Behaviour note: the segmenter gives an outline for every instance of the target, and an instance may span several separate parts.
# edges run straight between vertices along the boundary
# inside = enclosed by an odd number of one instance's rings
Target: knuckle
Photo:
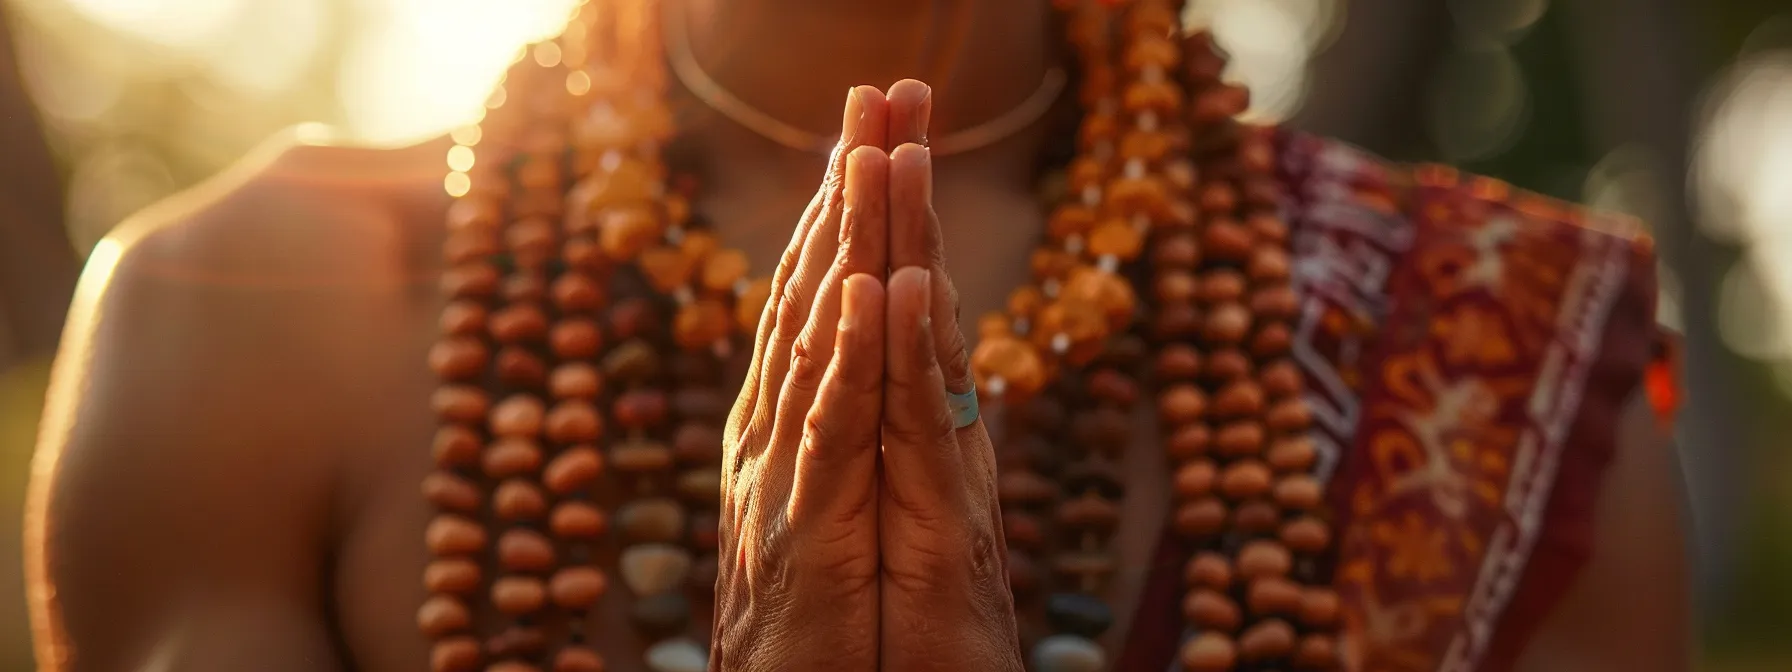
[[[891,418],[885,427],[885,437],[887,441],[899,445],[919,446],[943,443],[949,436],[949,424],[942,411],[937,418],[916,420],[896,417]]]
[[[796,288],[794,278],[786,287],[786,293],[780,297],[775,313],[776,327],[779,332],[785,332],[789,325],[800,324],[806,317],[805,307],[792,293]]]
[[[824,362],[812,357],[806,338],[799,338],[793,346],[787,381],[793,390],[805,393],[813,393],[818,390],[826,368]]]

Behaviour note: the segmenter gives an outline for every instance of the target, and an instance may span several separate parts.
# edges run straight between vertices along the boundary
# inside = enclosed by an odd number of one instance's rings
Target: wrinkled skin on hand
[[[981,421],[955,429],[945,395],[971,389],[964,337],[958,326],[956,294],[946,274],[938,220],[932,205],[932,162],[925,146],[931,89],[907,79],[885,94],[868,86],[855,89],[846,106],[841,143],[774,276],[773,290],[757,332],[754,359],[726,431],[721,552],[711,670],[1021,670],[1012,597],[1007,586],[992,444]]]

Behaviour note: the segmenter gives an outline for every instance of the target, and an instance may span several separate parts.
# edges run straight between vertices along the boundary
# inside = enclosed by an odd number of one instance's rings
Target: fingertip
[[[843,283],[843,292],[842,311],[839,328],[844,331],[877,331],[875,321],[882,318],[882,312],[879,308],[883,300],[883,286],[875,277],[864,273],[857,273],[848,277]]]
[[[890,159],[893,165],[903,168],[929,168],[931,163],[931,149],[918,143],[909,142],[900,145],[890,153]]]

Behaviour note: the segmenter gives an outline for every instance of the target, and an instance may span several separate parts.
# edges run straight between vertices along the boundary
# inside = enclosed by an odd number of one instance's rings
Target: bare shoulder
[[[319,420],[332,414],[332,394],[353,377],[355,352],[344,348],[344,329],[393,330],[378,317],[430,293],[425,278],[438,243],[427,223],[446,205],[438,175],[424,183],[421,170],[404,171],[407,151],[340,150],[283,143],[265,149],[208,182],[153,206],[123,224],[95,249],[79,284],[52,377],[35,461],[27,517],[27,570],[40,662],[61,660],[78,650],[89,660],[80,669],[136,669],[162,629],[183,619],[240,623],[269,632],[302,632],[275,622],[313,622],[333,489],[345,429]],[[251,635],[240,641],[278,649],[305,644],[258,641]]]

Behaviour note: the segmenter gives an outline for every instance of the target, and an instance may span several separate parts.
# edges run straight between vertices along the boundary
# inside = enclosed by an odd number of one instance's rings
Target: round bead
[[[1311,468],[1317,459],[1317,449],[1308,437],[1291,437],[1275,441],[1267,452],[1266,461],[1279,472],[1302,472]]]
[[[485,333],[488,316],[488,310],[482,305],[473,301],[458,300],[450,303],[445,307],[439,321],[439,327],[445,335],[462,336],[473,336]]]
[[[573,360],[593,357],[600,351],[602,344],[602,333],[596,322],[586,318],[562,319],[553,326],[549,336],[549,345],[554,354],[562,360]]]
[[[1200,537],[1216,534],[1223,530],[1227,516],[1227,509],[1222,501],[1214,497],[1207,497],[1180,506],[1177,510],[1175,522],[1176,529],[1184,535]]]
[[[1231,563],[1224,555],[1210,551],[1202,551],[1193,556],[1185,567],[1184,580],[1190,587],[1206,587],[1218,591],[1226,591],[1230,589],[1233,574]]]
[[[1335,590],[1328,588],[1307,588],[1302,594],[1300,617],[1302,622],[1313,627],[1328,627],[1337,622],[1341,607],[1339,597]]]
[[[516,438],[506,438],[497,440],[483,455],[483,469],[488,476],[499,479],[532,474],[540,468],[542,457],[540,447],[532,441]]]
[[[1237,647],[1231,639],[1220,633],[1208,632],[1198,635],[1184,644],[1179,652],[1179,659],[1186,672],[1230,672],[1236,663],[1238,656]]]
[[[1263,425],[1252,420],[1242,420],[1222,426],[1215,438],[1215,446],[1220,454],[1236,457],[1256,455],[1261,451],[1266,435]]]
[[[429,524],[425,533],[427,547],[437,556],[461,555],[475,553],[483,549],[487,542],[486,531],[473,520],[457,515],[445,514],[436,516]]]
[[[1088,638],[1100,637],[1113,623],[1113,613],[1106,603],[1097,597],[1080,593],[1056,593],[1047,598],[1046,613],[1051,625],[1060,631]]]
[[[603,392],[602,379],[595,366],[585,362],[567,362],[556,367],[548,381],[550,393],[557,399],[580,399],[590,401],[598,397]]]
[[[1153,259],[1158,267],[1174,269],[1191,269],[1199,263],[1200,251],[1194,236],[1185,232],[1167,236],[1157,243],[1153,252]]]
[[[1282,359],[1264,367],[1257,378],[1271,398],[1281,398],[1294,396],[1300,393],[1303,386],[1300,372],[1297,365],[1291,360]]]
[[[658,373],[659,365],[659,357],[649,344],[636,340],[632,340],[620,344],[609,351],[602,360],[602,370],[609,379],[626,383],[643,381],[652,377]]]
[[[546,411],[545,406],[539,399],[529,395],[513,395],[500,402],[491,410],[490,428],[494,436],[500,437],[528,439],[537,436],[541,430]]]
[[[1201,278],[1198,292],[1200,300],[1207,305],[1222,304],[1237,301],[1244,296],[1247,286],[1246,278],[1238,271],[1227,269],[1217,269],[1206,273]]]
[[[1286,509],[1301,511],[1309,511],[1317,509],[1322,504],[1324,495],[1323,488],[1315,478],[1306,474],[1294,474],[1279,479],[1273,489],[1273,497],[1277,504]]]
[[[1174,476],[1173,487],[1178,496],[1185,499],[1196,499],[1205,497],[1212,493],[1218,477],[1217,467],[1211,460],[1198,459],[1189,461],[1178,468]]]
[[[1257,579],[1251,582],[1247,595],[1247,602],[1254,614],[1292,614],[1298,612],[1302,603],[1302,594],[1299,586],[1285,578],[1271,576]]]
[[[1247,581],[1267,577],[1279,577],[1287,575],[1292,569],[1292,556],[1286,548],[1277,543],[1264,540],[1254,540],[1246,543],[1239,551],[1237,565],[1240,577]]]
[[[551,579],[548,586],[549,594],[555,604],[567,609],[576,611],[588,609],[595,605],[607,589],[607,578],[597,567],[582,566],[564,568],[556,572]]]
[[[441,420],[463,423],[480,423],[485,421],[485,417],[490,407],[489,397],[484,391],[476,387],[461,385],[449,385],[438,388],[433,394],[431,400],[432,409]]]
[[[591,446],[579,445],[564,450],[549,463],[543,473],[542,483],[551,491],[561,496],[584,490],[600,476],[604,465],[601,453]]]
[[[1212,352],[1207,359],[1207,364],[1203,372],[1208,379],[1220,382],[1225,382],[1247,376],[1251,371],[1251,360],[1244,352],[1229,348]]]
[[[493,508],[500,519],[508,521],[536,520],[546,511],[547,505],[546,497],[539,487],[531,479],[521,478],[511,478],[500,483],[493,495]]]
[[[1233,525],[1240,532],[1253,535],[1273,533],[1280,522],[1280,513],[1273,503],[1263,500],[1253,500],[1240,503],[1233,511]]]
[[[719,467],[689,470],[678,475],[676,489],[680,497],[686,501],[695,505],[714,505],[720,503],[721,487],[721,471]]]
[[[623,581],[636,596],[653,595],[669,591],[684,583],[692,566],[693,559],[690,553],[679,547],[668,544],[653,543],[632,546],[623,551],[620,558],[619,567]]]
[[[1166,440],[1166,453],[1175,460],[1186,460],[1206,454],[1212,441],[1212,432],[1205,424],[1193,423],[1175,430]]]
[[[749,269],[749,262],[745,254],[737,250],[722,250],[711,254],[704,260],[700,281],[704,288],[714,292],[723,292],[732,289],[736,283],[745,278]]]
[[[1027,472],[1010,472],[998,475],[998,496],[1001,502],[1026,505],[1045,503],[1050,501],[1058,495],[1056,485],[1049,480],[1035,473]]]
[[[624,506],[616,515],[616,523],[629,542],[676,542],[683,536],[685,524],[685,513],[682,506],[676,501],[664,498],[651,498],[632,502]]]
[[[630,474],[646,474],[660,472],[670,469],[674,463],[671,450],[663,444],[651,441],[632,441],[613,448],[610,463],[619,471]]]
[[[606,298],[603,287],[588,275],[578,272],[565,272],[555,279],[550,288],[550,293],[554,303],[562,314],[593,312],[601,308]]]
[[[616,421],[626,428],[637,429],[652,427],[664,421],[668,410],[667,398],[663,392],[656,390],[638,390],[623,394],[615,401],[613,411]]]
[[[682,593],[671,592],[646,597],[636,600],[630,609],[630,622],[641,632],[652,638],[663,637],[683,630],[690,621],[691,607],[689,600]]]
[[[482,373],[489,358],[489,350],[485,344],[475,339],[466,337],[456,337],[440,341],[433,345],[428,356],[428,361],[431,368],[438,376],[448,380],[467,380]]]
[[[558,537],[568,539],[594,539],[604,534],[608,528],[608,519],[603,511],[587,502],[569,501],[555,506],[550,516],[549,523],[550,532]]]
[[[1170,426],[1178,426],[1200,420],[1207,405],[1205,396],[1198,387],[1188,384],[1179,384],[1166,389],[1159,397],[1159,416],[1162,421]]]
[[[675,459],[680,465],[691,466],[706,466],[720,463],[724,438],[720,429],[704,423],[690,422],[680,426],[674,435],[672,446]]]
[[[663,641],[649,648],[645,656],[648,667],[654,672],[708,672],[708,656],[701,645],[689,639],[680,637]]]
[[[1240,656],[1246,660],[1266,660],[1283,657],[1292,652],[1295,642],[1295,632],[1289,624],[1278,619],[1269,619],[1260,622],[1245,631],[1239,638]]]
[[[478,640],[465,636],[461,636],[442,640],[433,645],[430,656],[432,672],[472,672],[477,669],[481,661],[481,648]]]
[[[1304,430],[1312,425],[1312,413],[1305,399],[1297,398],[1288,398],[1273,405],[1265,415],[1266,423],[1272,430],[1283,433],[1292,433]]]
[[[1329,670],[1334,668],[1340,663],[1335,641],[1331,637],[1319,634],[1310,634],[1300,639],[1291,660],[1297,669],[1310,670]]]
[[[493,338],[500,343],[510,344],[536,342],[546,335],[549,326],[547,316],[539,307],[526,304],[509,306],[495,313],[490,318],[489,329]]]
[[[749,282],[744,291],[736,297],[735,316],[736,325],[742,333],[754,333],[770,296],[771,286],[771,278],[759,278]]]
[[[1221,218],[1210,222],[1203,232],[1203,250],[1206,258],[1224,261],[1245,261],[1253,250],[1253,234],[1235,220]]]
[[[1284,284],[1257,290],[1253,293],[1250,299],[1251,312],[1260,319],[1287,320],[1298,315],[1300,300],[1298,295],[1291,286]]]
[[[471,625],[471,612],[461,600],[445,595],[435,595],[428,599],[420,608],[417,615],[418,627],[426,637],[436,638],[455,632],[463,631]]]
[[[507,660],[495,663],[487,667],[484,672],[541,672],[541,668],[531,664],[514,660]]]
[[[501,382],[514,388],[534,388],[540,385],[546,373],[546,366],[541,357],[523,347],[511,345],[503,347],[498,353],[494,367]]]
[[[1101,672],[1105,667],[1105,655],[1100,646],[1086,638],[1070,635],[1055,635],[1039,641],[1035,646],[1032,653],[1033,669],[1039,672]]]
[[[1287,324],[1277,322],[1263,325],[1251,339],[1250,350],[1257,358],[1272,358],[1288,354],[1292,346],[1293,340],[1293,335]]]
[[[442,467],[456,467],[469,466],[478,463],[483,444],[478,433],[460,425],[445,425],[438,429],[432,442],[432,455],[436,464]]]
[[[422,490],[426,500],[439,509],[464,513],[475,513],[483,502],[483,496],[477,486],[470,481],[451,472],[437,471],[426,476],[422,485]]]
[[[1138,384],[1128,377],[1111,369],[1103,369],[1091,374],[1087,383],[1091,396],[1114,404],[1122,408],[1129,407],[1137,401],[1139,394]]]
[[[979,389],[990,390],[991,379],[1000,378],[1006,387],[1006,392],[1023,398],[1039,391],[1046,384],[1046,371],[1037,351],[1029,344],[1017,338],[1004,337],[984,340],[979,343],[972,356],[972,367]]]
[[[552,672],[606,672],[607,668],[604,659],[595,651],[588,647],[580,645],[567,645],[556,654],[551,668]]]
[[[517,576],[508,576],[499,579],[493,583],[491,590],[492,603],[504,614],[518,616],[536,612],[546,603],[546,589],[541,580],[533,577]]]
[[[1316,553],[1324,551],[1330,543],[1330,529],[1324,522],[1312,516],[1304,516],[1288,523],[1282,527],[1280,535],[1282,541],[1292,550],[1302,553]]]
[[[1252,317],[1248,309],[1240,303],[1228,302],[1216,306],[1208,312],[1201,336],[1209,342],[1219,344],[1232,344],[1241,341],[1251,328]]]
[[[478,564],[471,560],[460,558],[445,558],[431,561],[425,568],[423,582],[426,589],[433,593],[441,593],[461,595],[472,593],[479,588],[482,580],[482,573]]]
[[[499,275],[497,269],[489,263],[475,262],[455,267],[444,272],[441,282],[442,292],[455,299],[485,299],[495,295],[499,282]]]
[[[1291,264],[1288,253],[1278,246],[1270,245],[1262,245],[1254,250],[1247,266],[1248,275],[1254,282],[1265,284],[1282,282],[1289,279]]]
[[[489,655],[502,658],[515,657],[533,657],[544,649],[547,643],[546,635],[538,628],[518,625],[512,625],[487,640],[486,647]],[[534,670],[533,665],[526,665],[526,669]]]
[[[672,329],[676,344],[687,350],[699,350],[707,348],[728,337],[733,327],[733,318],[727,307],[718,299],[702,299],[681,307],[675,316]]]
[[[1219,489],[1222,494],[1233,501],[1238,501],[1259,496],[1268,490],[1271,485],[1272,473],[1267,465],[1257,460],[1242,460],[1228,465],[1220,477]]]
[[[519,572],[539,572],[552,568],[555,563],[556,555],[552,543],[540,533],[533,530],[517,528],[505,531],[498,539],[498,558],[500,566],[508,571]]]
[[[1182,604],[1184,618],[1191,624],[1201,628],[1227,632],[1235,630],[1241,624],[1242,616],[1238,605],[1223,593],[1209,588],[1198,588],[1188,593]]]
[[[548,415],[545,422],[546,435],[551,441],[563,444],[592,442],[598,439],[603,430],[603,421],[596,408],[591,402],[580,399],[566,399],[555,405]]]

